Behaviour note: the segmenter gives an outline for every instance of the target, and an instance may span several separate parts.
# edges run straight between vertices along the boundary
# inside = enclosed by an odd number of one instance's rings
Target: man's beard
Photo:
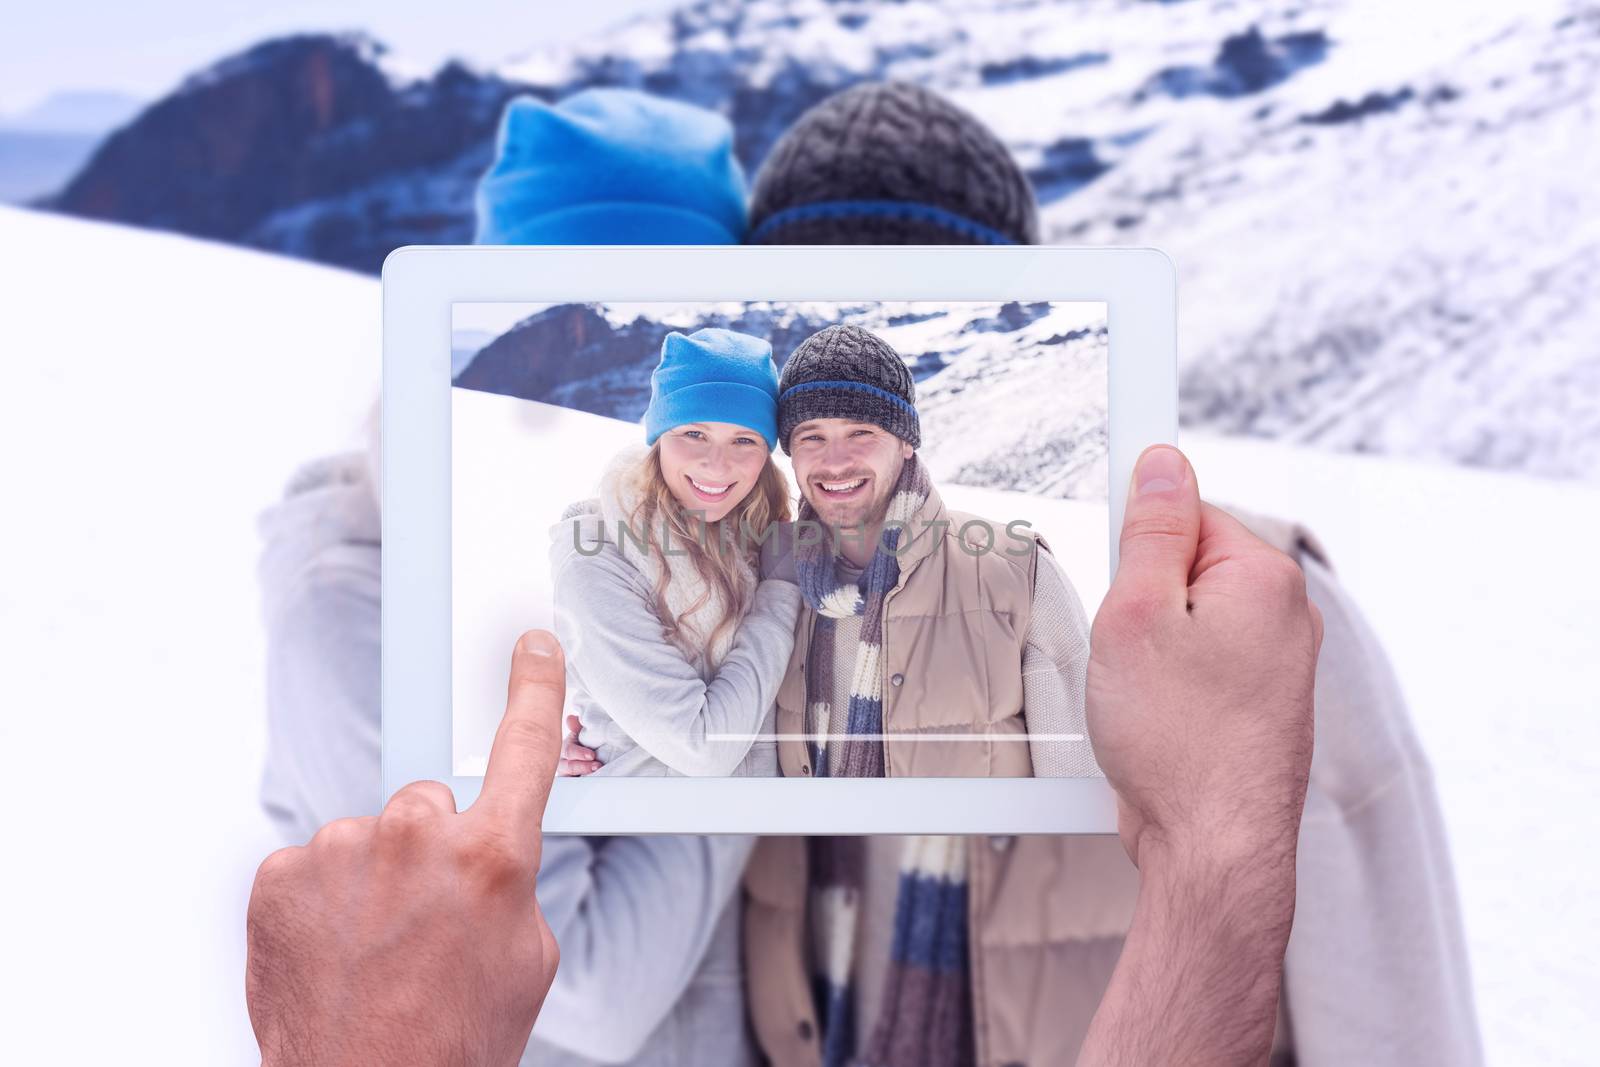
[[[808,495],[808,500],[820,519],[829,527],[829,532],[833,537],[848,536],[854,531],[861,531],[872,527],[884,521],[894,492],[893,484],[884,489],[874,484],[879,493],[871,501],[863,504],[835,502],[824,497],[822,490],[811,487],[814,494],[822,497],[821,502]],[[850,478],[834,479],[830,478],[826,481],[846,481]]]

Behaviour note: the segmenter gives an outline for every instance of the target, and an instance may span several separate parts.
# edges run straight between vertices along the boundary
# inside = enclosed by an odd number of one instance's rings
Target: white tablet
[[[570,634],[568,706],[585,721],[580,740],[605,756],[597,773],[555,781],[544,826],[554,833],[1114,833],[1115,798],[1095,767],[1082,716],[1083,642],[1115,565],[1115,541],[1134,460],[1148,444],[1176,441],[1175,273],[1170,260],[1153,249],[857,247],[406,247],[384,263],[382,733],[384,795],[418,778],[448,782],[463,808],[474,800],[504,702],[509,651],[523,630],[546,627]],[[653,375],[669,337],[725,330],[770,351],[777,368],[810,337],[835,326],[857,327],[907,368],[906,389],[875,390],[845,362],[837,372],[874,412],[909,402],[919,424],[916,459],[944,510],[964,525],[904,537],[946,551],[911,552],[894,589],[878,592],[880,634],[864,642],[862,622],[821,617],[802,596],[790,632],[767,619],[758,641],[735,610],[714,655],[640,608],[675,611],[651,580],[680,563],[618,565],[597,585],[571,582],[573,555],[608,547],[574,534],[570,508],[606,520],[600,487],[608,471],[669,465],[645,444]],[[762,489],[797,515],[809,492],[838,491],[808,444],[793,453],[774,447]],[[830,410],[810,406],[791,444],[831,434]],[[882,778],[824,772],[846,762],[843,748],[884,768]],[[762,423],[744,392],[717,427]],[[846,562],[836,570],[840,588],[869,589]],[[716,448],[770,445],[735,434]],[[866,436],[901,422],[879,418],[856,435]],[[724,409],[694,408],[680,418],[707,419]],[[779,412],[805,389],[774,394]],[[645,533],[643,552],[674,549]],[[603,499],[625,511],[621,489]],[[611,548],[630,547],[620,526]]]

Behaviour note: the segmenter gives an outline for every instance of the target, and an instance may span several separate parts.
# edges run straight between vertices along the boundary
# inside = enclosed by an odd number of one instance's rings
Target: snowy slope
[[[777,86],[796,98],[861,79],[905,78],[942,90],[993,126],[1027,167],[1045,205],[1045,240],[1062,244],[1157,244],[1177,260],[1185,346],[1185,425],[1372,452],[1600,481],[1600,286],[1600,15],[1585,0],[1457,0],[1396,5],[1388,0],[1225,0],[1172,4],[1117,0],[922,0],[901,4],[812,0],[712,1],[639,21],[574,49],[544,50],[500,69],[505,79],[557,87],[599,78],[689,97],[730,112],[748,143],[764,146]]]
[[[353,445],[378,381],[380,308],[378,284],[364,277],[195,241],[0,207],[0,277],[9,371],[0,402],[5,518],[0,525],[0,649],[0,749],[9,765],[0,785],[7,812],[7,860],[0,888],[1,1063],[258,1063],[242,999],[244,905],[255,865],[277,844],[256,802],[264,742],[264,653],[254,571],[258,549],[254,521],[304,457]]]
[[[253,1063],[241,991],[243,905],[252,868],[273,843],[255,804],[262,743],[262,653],[254,585],[255,517],[300,458],[353,444],[377,375],[379,292],[371,280],[199,242],[0,208],[0,274],[9,344],[32,358],[13,360],[0,408],[8,507],[0,548],[9,564],[1,596],[0,749],[13,756],[4,786],[14,860],[0,884],[0,1001],[8,1005],[0,1062],[52,1062],[68,1033],[82,1062]],[[1582,1064],[1600,1042],[1591,996],[1600,983],[1600,936],[1592,896],[1600,870],[1591,848],[1600,721],[1594,714],[1600,595],[1590,545],[1600,492],[1575,485],[1313,451],[1264,442],[1194,436],[1188,443],[1210,496],[1307,521],[1318,532],[1394,658],[1437,775],[1460,883],[1482,1021],[1493,1064]]]
[[[1267,25],[1320,27],[1333,42],[1324,61],[1260,93],[1205,103],[1169,120],[1151,115],[1151,133],[1098,182],[1048,208],[1048,233],[1060,241],[1153,243],[1173,254],[1183,278],[1180,294],[1186,353],[1183,414],[1190,425],[1334,447],[1597,480],[1600,474],[1600,307],[1592,298],[1600,284],[1600,111],[1600,16],[1588,5],[1557,3],[1406,5],[1363,1],[1298,5],[1294,19],[1273,17]],[[1083,104],[1093,114],[1115,113],[1126,99],[1109,83]],[[1156,103],[1128,104],[1126,122],[1139,125]],[[1003,118],[980,94],[965,99],[995,121]]]

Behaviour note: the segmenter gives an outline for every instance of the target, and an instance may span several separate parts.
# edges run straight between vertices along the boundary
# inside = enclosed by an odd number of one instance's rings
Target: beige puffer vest
[[[1019,526],[1013,536],[1004,524],[946,509],[935,488],[908,527],[898,583],[886,596],[883,644],[883,733],[896,736],[885,742],[885,769],[887,777],[1015,777],[1032,775],[1023,714],[1022,662],[1030,616],[1039,536]],[[808,744],[795,738],[806,733],[807,665],[816,613],[807,606],[797,620],[795,649],[776,700],[780,774],[795,777],[812,774]],[[927,734],[963,735],[962,739],[928,740]]]

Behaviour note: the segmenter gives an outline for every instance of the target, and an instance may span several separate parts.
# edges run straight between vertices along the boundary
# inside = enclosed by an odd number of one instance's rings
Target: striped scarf
[[[931,486],[920,460],[914,455],[904,463],[885,512],[883,530],[871,560],[856,582],[839,582],[832,538],[796,539],[795,560],[801,593],[816,615],[807,672],[807,732],[811,737],[814,777],[883,777],[881,653],[884,597],[898,582],[900,570],[896,549],[928,497]],[[845,737],[830,737],[835,664],[836,650],[835,619],[862,616],[859,642],[854,651]],[[807,499],[799,510],[800,527],[823,525]]]
[[[858,1055],[853,985],[865,848],[862,837],[835,837],[810,840],[813,985],[822,1032],[823,1067],[969,1067],[974,1057],[968,971],[966,854],[964,838],[908,837],[902,858],[888,968],[880,1017],[874,1021],[864,1052]],[[927,499],[931,486],[920,462],[913,456],[903,467],[885,516],[886,528],[871,560],[857,582],[840,583],[830,541],[796,546],[796,565],[802,593],[816,615],[807,674],[807,722],[815,776],[883,777],[881,654],[885,596],[899,580],[899,561],[894,552]],[[830,737],[835,662],[854,652],[844,737]],[[837,648],[835,619],[861,615],[860,638],[854,650]],[[800,520],[818,521],[808,502],[800,508]]]

